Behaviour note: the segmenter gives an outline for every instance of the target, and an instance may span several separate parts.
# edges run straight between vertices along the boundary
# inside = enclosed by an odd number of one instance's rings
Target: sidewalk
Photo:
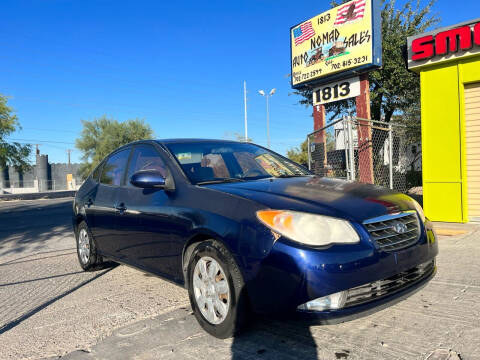
[[[259,319],[243,336],[222,340],[216,339],[204,332],[197,323],[189,307],[180,307],[173,311],[120,328],[91,348],[80,349],[61,358],[66,360],[87,359],[117,360],[126,359],[240,359],[309,359],[426,359],[431,360],[480,359],[480,329],[478,322],[480,315],[480,270],[477,260],[480,256],[480,231],[474,231],[479,227],[459,226],[460,231],[473,231],[464,235],[439,237],[440,252],[437,259],[438,273],[425,288],[398,304],[363,318],[337,325],[310,326],[300,323],[263,319]],[[455,226],[446,228],[440,225],[439,230],[454,230]]]

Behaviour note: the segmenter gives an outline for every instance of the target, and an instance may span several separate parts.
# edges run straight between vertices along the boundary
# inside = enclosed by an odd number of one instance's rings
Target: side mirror
[[[156,188],[157,189],[165,189],[167,180],[162,176],[160,172],[156,170],[142,170],[133,174],[130,179],[130,182],[133,186],[141,188],[150,189]]]

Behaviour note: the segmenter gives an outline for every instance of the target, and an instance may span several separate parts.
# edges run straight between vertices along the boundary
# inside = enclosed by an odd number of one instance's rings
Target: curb
[[[454,223],[438,222],[434,222],[433,227],[437,235],[446,236],[455,236],[467,234],[471,233],[480,228],[480,224],[476,223]]]

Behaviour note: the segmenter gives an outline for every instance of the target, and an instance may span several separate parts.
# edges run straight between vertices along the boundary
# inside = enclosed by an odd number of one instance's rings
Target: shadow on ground
[[[0,258],[13,255],[20,254],[27,250],[34,252],[41,251],[45,246],[48,241],[56,241],[59,239],[72,236],[71,215],[72,200],[66,200],[61,202],[30,203],[23,204],[13,203],[2,203],[0,209],[0,244]]]
[[[14,282],[0,283],[0,289],[7,287],[11,287],[39,282],[48,281],[54,279],[58,284],[58,278],[62,277],[72,279],[66,285],[65,287],[59,287],[54,290],[62,290],[49,292],[49,296],[42,298],[38,298],[40,301],[31,301],[31,306],[26,308],[15,318],[5,322],[3,316],[0,317],[0,335],[12,329],[29,318],[52,304],[102,276],[116,267],[119,264],[111,262],[105,262],[99,270],[101,271],[94,273],[86,273],[82,271],[69,272],[60,274]],[[8,264],[2,264],[5,266],[18,264],[16,261]],[[0,297],[0,304],[2,301],[2,297]],[[45,285],[41,288],[45,289]]]
[[[105,274],[117,265],[110,262],[103,265],[101,271],[94,273],[86,273],[79,268],[76,259],[75,243],[71,225],[72,199],[50,201],[0,202],[0,335],[12,329],[45,308]]]
[[[317,351],[316,344],[311,334],[309,325],[304,322],[264,318],[253,323],[247,331],[232,339],[231,350],[231,359],[236,360],[259,359],[317,359]]]
[[[283,359],[303,359],[308,360],[317,358],[317,347],[307,324],[295,321],[268,319],[260,319],[253,323],[239,336],[229,339],[218,339],[206,333],[200,326],[193,315],[190,307],[183,307],[150,319],[143,320],[117,330],[110,336],[90,349],[79,350],[66,355],[61,358],[70,360],[81,359],[192,359],[228,359],[241,360],[264,359],[272,360]],[[344,353],[332,354],[332,359],[348,357],[348,350]]]

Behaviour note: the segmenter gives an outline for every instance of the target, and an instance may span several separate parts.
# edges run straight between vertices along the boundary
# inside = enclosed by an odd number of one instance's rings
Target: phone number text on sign
[[[355,97],[360,95],[360,82],[359,77],[355,77],[349,79],[343,80],[333,83],[327,84],[313,90],[312,97],[313,95],[313,105],[319,105]]]

